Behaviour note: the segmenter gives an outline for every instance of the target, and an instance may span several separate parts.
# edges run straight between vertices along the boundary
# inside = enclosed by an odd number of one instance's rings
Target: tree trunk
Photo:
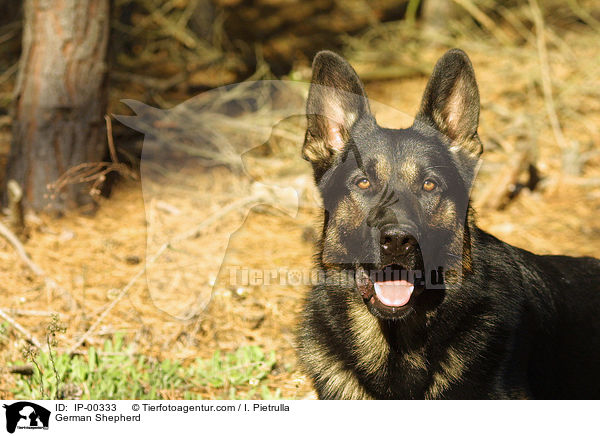
[[[52,196],[47,186],[57,180],[67,169],[82,163],[99,161],[104,157],[106,146],[105,126],[103,118],[106,108],[106,58],[109,29],[109,0],[25,0],[24,9],[23,46],[14,97],[12,142],[5,181],[13,179],[23,188],[25,206],[38,211],[44,209],[58,212],[89,201],[88,188],[79,184],[71,184],[57,196]]]

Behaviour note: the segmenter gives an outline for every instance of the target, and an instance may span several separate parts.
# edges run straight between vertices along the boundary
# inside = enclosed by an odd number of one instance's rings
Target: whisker
[[[439,165],[435,166],[432,166],[424,168],[424,170],[427,170],[437,168],[450,168],[449,166]]]

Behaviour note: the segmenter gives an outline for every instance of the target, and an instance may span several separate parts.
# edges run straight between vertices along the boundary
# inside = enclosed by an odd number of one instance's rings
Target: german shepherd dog
[[[468,197],[483,147],[477,133],[480,107],[479,94],[471,61],[463,51],[453,48],[438,61],[426,88],[419,111],[411,128],[397,130],[379,127],[373,116],[362,83],[353,68],[340,56],[326,51],[316,54],[307,105],[307,128],[302,155],[311,163],[324,206],[324,224],[316,262],[322,274],[306,300],[298,334],[299,359],[321,399],[433,399],[600,398],[600,260],[536,254],[506,244],[477,227]]]

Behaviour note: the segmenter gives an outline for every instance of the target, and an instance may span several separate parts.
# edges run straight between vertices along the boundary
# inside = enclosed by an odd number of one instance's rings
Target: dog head
[[[466,222],[470,191],[482,147],[477,132],[479,113],[479,94],[471,62],[463,51],[456,49],[447,52],[437,63],[425,90],[420,109],[412,126],[406,129],[391,129],[380,127],[372,114],[364,88],[358,76],[348,62],[332,52],[320,52],[314,59],[312,81],[307,103],[307,128],[302,155],[312,164],[316,181],[323,199],[325,214],[320,260],[325,269],[352,273],[355,290],[376,317],[387,319],[401,319],[418,307],[420,296],[433,289],[447,289],[446,282],[456,280],[469,268],[468,229]]]

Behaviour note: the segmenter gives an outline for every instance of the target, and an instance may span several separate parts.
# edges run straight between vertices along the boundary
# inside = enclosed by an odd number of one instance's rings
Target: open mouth
[[[398,319],[405,316],[412,311],[414,301],[424,288],[422,270],[411,270],[397,264],[389,264],[380,269],[367,272],[363,267],[359,267],[356,272],[356,281],[359,292],[371,312],[376,316],[385,319]]]

